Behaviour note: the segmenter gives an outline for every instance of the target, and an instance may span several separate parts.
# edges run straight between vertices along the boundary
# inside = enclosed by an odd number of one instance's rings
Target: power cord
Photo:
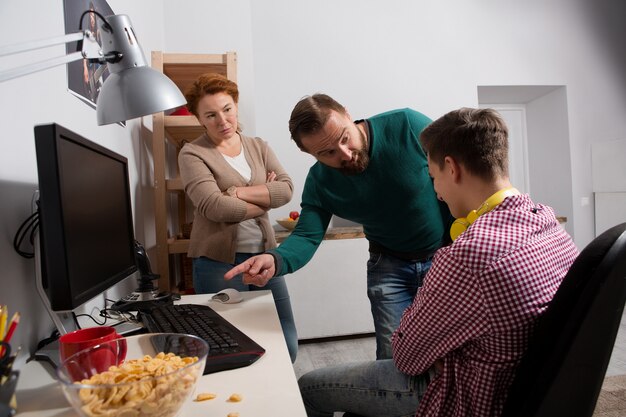
[[[85,313],[79,314],[72,313],[76,324],[77,328],[81,328],[78,322],[78,317],[87,317],[93,321],[96,325],[101,326],[106,325],[109,320],[114,320],[118,322],[112,325],[114,326],[126,322],[130,322],[137,323],[138,319],[135,315],[129,312],[120,312],[107,308],[103,308],[105,309],[100,310],[98,315],[104,319],[101,323],[95,317],[90,314]],[[108,299],[106,300],[111,302],[113,301]]]
[[[102,316],[102,312],[100,312],[100,316],[105,317],[103,322],[98,322],[92,315],[84,313],[85,314],[78,314],[72,313],[78,329],[82,328],[81,327],[78,322],[78,317],[87,317],[91,319],[96,325],[101,326],[105,325],[107,322],[107,317],[103,316]]]
[[[139,323],[138,315],[130,312],[129,311],[121,312],[115,309],[106,308],[100,312],[100,315],[104,317],[106,315],[108,318],[120,321],[117,323],[113,326],[119,325],[125,322]],[[115,305],[116,301],[105,297],[105,301]]]
[[[79,19],[79,30],[82,31],[83,20],[84,16],[90,13],[92,13],[98,17],[102,20],[103,20],[105,28],[110,31],[112,32],[112,28],[111,27],[104,16],[98,12],[90,9],[91,10],[87,10],[82,13]]]
[[[20,226],[16,233],[13,241],[13,245],[16,252],[21,256],[29,259],[34,257],[35,234],[38,228],[39,224],[39,213],[40,212],[36,211],[28,217]],[[30,245],[34,248],[32,252],[20,249],[27,235],[29,238]]]
[[[39,341],[37,346],[37,350],[39,350],[58,339],[60,336],[59,330],[55,329],[54,329],[49,337],[41,340]]]
[[[100,326],[105,325],[109,319],[119,321],[111,326],[117,326],[127,322],[138,323],[138,318],[133,314],[129,312],[119,312],[105,308],[99,312],[99,316],[104,318],[104,322],[98,322],[91,314],[76,314],[72,312],[72,316],[77,329],[82,329],[78,321],[78,317],[85,316],[90,318],[95,323]],[[56,329],[54,329],[49,337],[39,341],[37,345],[37,351],[43,348],[60,337],[60,332]],[[107,301],[113,301],[107,299]]]

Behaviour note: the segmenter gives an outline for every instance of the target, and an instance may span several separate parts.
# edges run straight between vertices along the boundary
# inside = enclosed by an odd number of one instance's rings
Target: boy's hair
[[[206,73],[201,75],[190,85],[185,89],[185,97],[187,101],[187,107],[189,111],[197,117],[198,117],[197,107],[200,100],[205,96],[220,93],[225,93],[231,96],[235,104],[238,103],[239,94],[237,84],[218,73]]]
[[[446,156],[449,156],[465,167],[469,172],[486,180],[492,180],[498,177],[508,177],[508,129],[505,122],[499,113],[493,109],[462,108],[448,113],[433,122],[423,130],[420,136],[420,140],[431,161],[442,167]]]
[[[292,111],[289,122],[289,130],[292,138],[300,149],[306,152],[302,145],[301,139],[303,135],[315,133],[322,129],[330,116],[330,112],[333,110],[341,114],[346,114],[346,108],[326,94],[318,94],[310,96],[306,96],[297,103]]]

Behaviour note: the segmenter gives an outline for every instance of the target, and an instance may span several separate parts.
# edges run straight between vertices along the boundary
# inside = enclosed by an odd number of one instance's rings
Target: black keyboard
[[[139,318],[150,333],[181,333],[195,335],[205,340],[209,345],[209,352],[205,367],[204,374],[243,367],[251,365],[265,353],[264,349],[208,306],[193,304],[181,304],[156,307],[147,311],[142,311]]]

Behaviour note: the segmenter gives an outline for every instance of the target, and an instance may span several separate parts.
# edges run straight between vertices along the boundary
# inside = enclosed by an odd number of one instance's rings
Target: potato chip
[[[240,394],[234,393],[229,397],[227,401],[230,402],[238,402],[242,401],[242,398]]]
[[[198,402],[202,401],[211,400],[217,397],[217,395],[213,393],[199,393],[196,397],[195,401],[199,401]]]

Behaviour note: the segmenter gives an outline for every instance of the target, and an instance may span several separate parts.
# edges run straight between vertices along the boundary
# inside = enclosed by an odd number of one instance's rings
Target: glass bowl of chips
[[[176,415],[193,391],[198,380],[203,374],[209,349],[208,344],[197,336],[169,333],[143,334],[121,338],[90,347],[67,358],[57,369],[57,376],[65,396],[79,415],[86,417],[131,416],[172,417]]]

